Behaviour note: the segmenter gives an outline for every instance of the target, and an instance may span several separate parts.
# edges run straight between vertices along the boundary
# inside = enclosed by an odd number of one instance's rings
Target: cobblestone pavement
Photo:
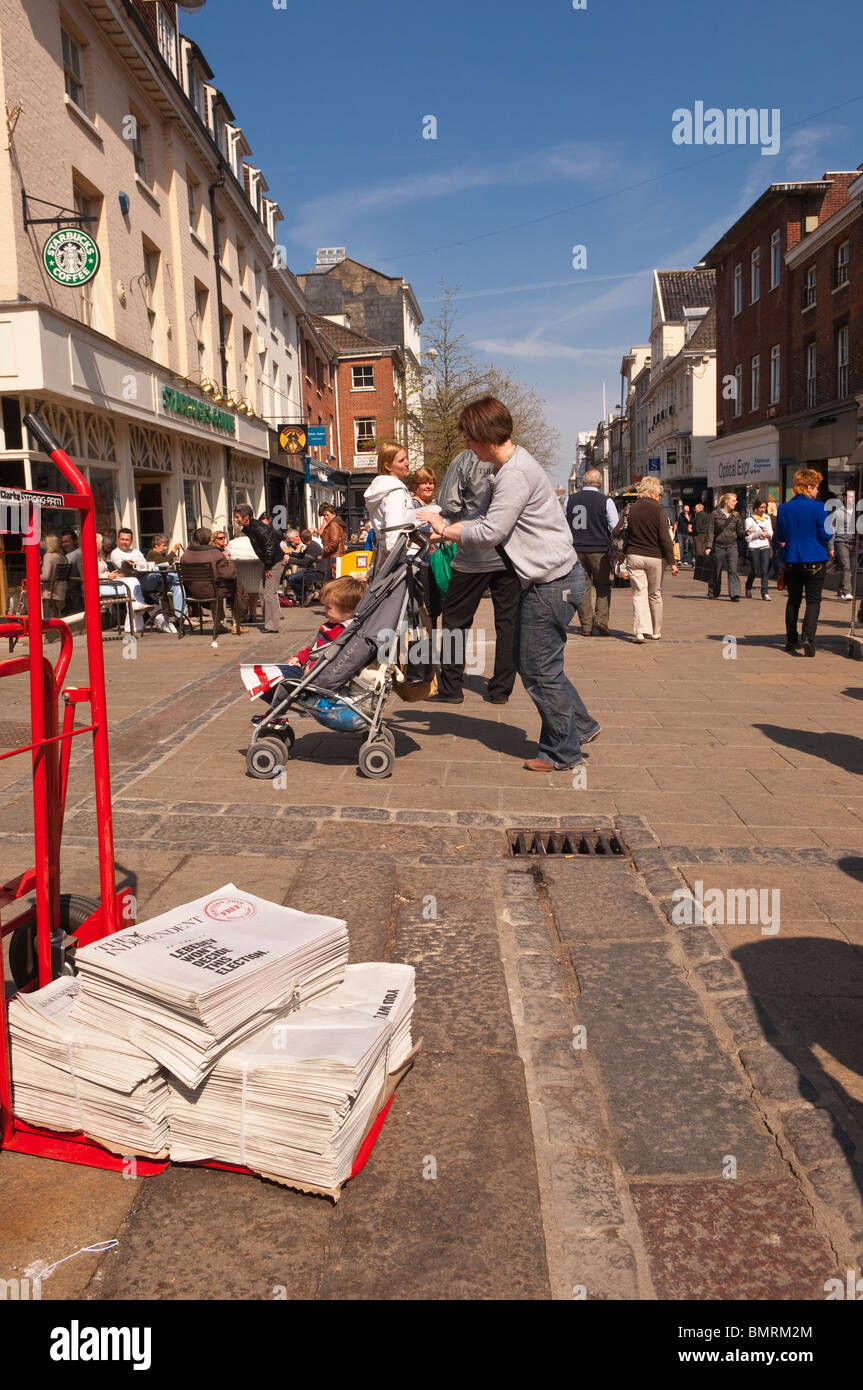
[[[392,778],[374,783],[357,775],[357,742],[302,721],[284,789],[243,776],[249,705],[235,673],[238,659],[283,657],[314,624],[314,612],[287,612],[281,637],[224,638],[216,652],[202,639],[147,638],[134,661],[107,644],[117,878],[134,886],[142,919],[230,879],[280,901],[346,916],[355,959],[402,959],[417,965],[419,1059],[399,1090],[370,1162],[336,1207],[239,1175],[182,1167],[139,1181],[12,1154],[0,1156],[0,1274],[116,1234],[118,1249],[69,1262],[47,1282],[42,1297],[287,1297],[358,1298],[823,1299],[825,1281],[857,1268],[863,1248],[863,896],[863,679],[843,653],[847,609],[826,597],[815,662],[782,651],[782,602],[710,603],[686,573],[667,583],[666,628],[660,643],[631,643],[629,595],[614,593],[611,641],[571,637],[566,668],[604,732],[590,748],[585,786],[566,773],[528,775],[520,762],[535,751],[536,717],[520,686],[505,708],[484,704],[477,674],[460,708],[391,702],[397,757]],[[95,815],[87,750],[75,750],[64,840],[64,889],[92,893]],[[508,858],[505,830],[594,826],[619,837],[621,855]],[[18,759],[0,763],[3,810],[0,873],[22,867],[30,857],[28,783]],[[10,739],[27,728],[26,704],[9,691],[0,733]],[[722,904],[712,925],[699,920],[698,902]],[[85,681],[80,652],[70,679]]]

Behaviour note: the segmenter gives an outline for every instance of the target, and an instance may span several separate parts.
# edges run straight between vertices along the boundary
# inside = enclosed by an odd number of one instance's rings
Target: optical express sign
[[[162,406],[165,411],[212,426],[231,435],[235,435],[235,418],[232,414],[219,410],[214,406],[187,396],[165,385],[162,389]]]

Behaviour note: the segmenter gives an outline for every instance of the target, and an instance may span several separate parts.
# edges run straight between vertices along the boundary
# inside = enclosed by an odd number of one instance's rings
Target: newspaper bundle
[[[65,1132],[82,1132],[125,1154],[163,1155],[168,1148],[167,1085],[158,1063],[125,1040],[102,1033],[70,1018],[80,988],[77,978],[61,977],[35,993],[18,995],[10,1001],[8,1015],[14,1088],[13,1113],[30,1123]]]
[[[327,995],[343,981],[348,953],[348,934],[344,920],[298,912],[263,900],[230,884],[146,922],[101,939],[77,951],[76,960],[81,988],[71,1014],[75,1020],[135,1044],[187,1088],[197,1088],[212,1069],[219,1055],[271,1018]]]
[[[406,965],[369,964],[347,967],[344,984],[328,996],[292,1014],[274,1020],[224,1054],[197,1093],[171,1083],[169,1111],[171,1157],[177,1161],[215,1160],[237,1164],[295,1184],[334,1190],[349,1177],[356,1152],[373,1116],[388,1074],[400,1068],[411,1049],[410,1025],[414,999],[414,968]]]

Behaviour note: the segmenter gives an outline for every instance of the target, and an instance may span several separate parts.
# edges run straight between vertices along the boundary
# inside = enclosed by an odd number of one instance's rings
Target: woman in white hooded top
[[[381,444],[378,451],[378,475],[364,494],[364,500],[375,536],[377,561],[381,562],[395,545],[402,530],[413,530],[416,526],[416,512],[411,495],[404,481],[409,472],[408,455],[401,444],[394,442]]]

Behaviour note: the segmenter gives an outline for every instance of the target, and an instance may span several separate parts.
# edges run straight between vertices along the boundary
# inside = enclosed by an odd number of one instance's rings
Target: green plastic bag
[[[440,594],[444,596],[450,587],[452,570],[452,564],[457,548],[455,542],[441,544],[432,554],[429,562],[431,571]]]

